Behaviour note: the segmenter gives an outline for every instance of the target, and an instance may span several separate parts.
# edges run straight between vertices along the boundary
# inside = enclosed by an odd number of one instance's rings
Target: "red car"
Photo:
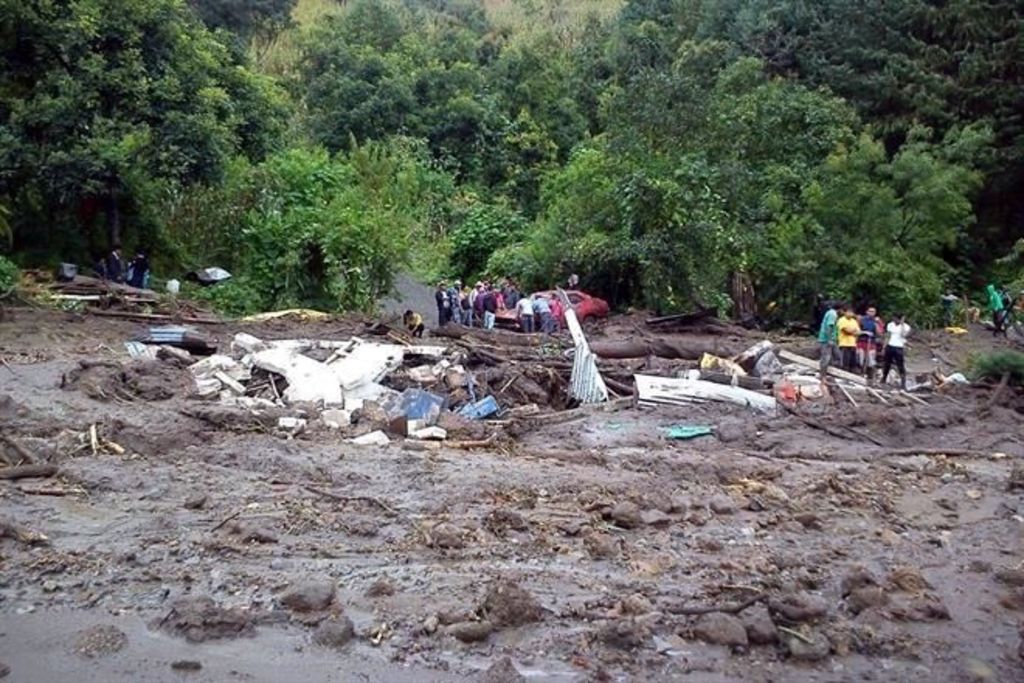
[[[605,318],[609,315],[610,307],[608,303],[602,299],[577,290],[565,290],[578,319],[581,324],[586,324],[596,320]],[[518,318],[515,311],[511,310],[499,311],[496,315],[496,322],[500,325],[517,329],[519,328]],[[541,291],[533,294],[550,299],[558,295],[556,291]],[[564,327],[564,316],[559,322]]]

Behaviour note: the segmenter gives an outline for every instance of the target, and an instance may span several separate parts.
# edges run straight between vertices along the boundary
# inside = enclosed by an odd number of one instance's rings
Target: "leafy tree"
[[[451,266],[454,273],[467,279],[485,274],[488,259],[494,251],[516,240],[524,231],[526,223],[522,216],[506,207],[481,203],[474,203],[465,210],[464,214],[451,231]]]
[[[257,158],[278,143],[283,102],[272,85],[235,62],[229,50],[196,22],[188,10],[176,0],[83,0],[73,3],[30,2],[8,3],[0,21],[0,136],[6,143],[0,151],[0,193],[12,198],[16,242],[52,247],[62,241],[53,235],[54,226],[75,225],[90,229],[95,215],[105,213],[108,243],[122,241],[122,207],[130,208],[137,219],[145,210],[138,194],[156,182],[175,184],[217,179],[227,156],[241,151]]]
[[[205,24],[212,29],[224,29],[238,35],[243,42],[255,37],[270,38],[291,24],[291,13],[298,0],[188,0],[189,4]]]

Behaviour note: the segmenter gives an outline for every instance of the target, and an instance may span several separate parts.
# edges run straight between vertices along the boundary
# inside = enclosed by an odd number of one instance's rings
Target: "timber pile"
[[[136,288],[125,284],[79,275],[69,281],[49,281],[37,271],[30,279],[32,283],[27,286],[27,293],[42,296],[59,303],[68,303],[84,307],[87,312],[95,315],[156,322],[171,321],[198,324],[210,324],[222,322],[217,316],[192,302],[168,296],[163,296],[152,290]]]

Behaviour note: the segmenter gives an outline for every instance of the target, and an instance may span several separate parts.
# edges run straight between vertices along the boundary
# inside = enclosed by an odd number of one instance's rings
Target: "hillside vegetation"
[[[400,268],[429,277],[513,276],[540,288],[578,271],[584,286],[622,306],[641,305],[667,311],[730,305],[730,282],[740,273],[753,283],[761,311],[780,320],[804,315],[817,293],[869,301],[925,321],[938,315],[940,294],[947,288],[972,292],[991,278],[1020,278],[1024,231],[1024,136],[1020,4],[1011,0],[973,0],[939,5],[923,0],[624,0],[101,0],[48,4],[0,0],[0,218],[0,249],[22,266],[93,260],[116,243],[151,252],[160,274],[177,275],[187,268],[219,264],[237,276],[210,296],[231,313],[299,304],[369,310]]]

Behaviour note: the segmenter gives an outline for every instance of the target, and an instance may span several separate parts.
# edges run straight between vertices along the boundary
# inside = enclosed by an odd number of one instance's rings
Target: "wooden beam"
[[[818,370],[820,366],[819,362],[790,352],[785,350],[780,349],[777,354],[780,359],[812,369]],[[854,374],[833,366],[829,366],[828,373],[832,376],[862,385],[866,385],[867,381],[864,377]]]

